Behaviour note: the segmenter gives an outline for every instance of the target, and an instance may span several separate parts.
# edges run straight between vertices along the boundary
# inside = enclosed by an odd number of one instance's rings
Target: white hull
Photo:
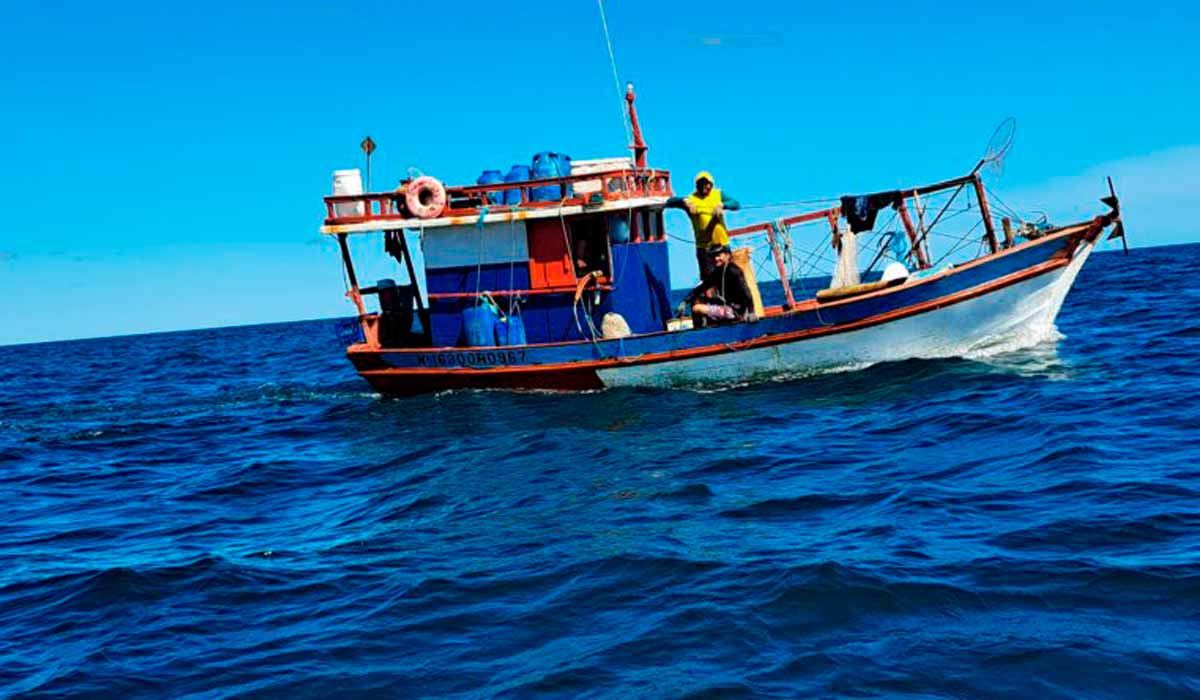
[[[734,383],[766,375],[793,376],[864,367],[875,363],[921,358],[982,357],[1032,346],[1054,335],[1054,322],[1069,291],[1094,246],[1084,241],[1068,266],[998,290],[932,311],[857,330],[756,349],[653,364],[604,369],[597,371],[605,386],[669,387],[673,386]]]

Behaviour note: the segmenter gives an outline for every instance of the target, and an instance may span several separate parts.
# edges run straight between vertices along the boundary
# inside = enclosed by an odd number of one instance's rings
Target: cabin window
[[[611,276],[609,261],[609,239],[606,220],[598,215],[574,219],[570,224],[571,254],[575,277],[582,278],[594,272],[598,272],[605,277]]]
[[[643,241],[654,241],[662,239],[662,212],[654,210],[646,210],[643,212],[644,224],[641,237]]]
[[[631,242],[645,242],[662,240],[664,236],[663,215],[662,210],[649,210],[639,210],[633,218],[630,238]]]

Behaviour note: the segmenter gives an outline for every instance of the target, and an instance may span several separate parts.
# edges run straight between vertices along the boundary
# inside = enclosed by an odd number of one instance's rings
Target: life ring
[[[430,219],[439,217],[445,209],[447,198],[446,190],[443,184],[435,178],[430,176],[421,176],[410,182],[405,189],[405,202],[410,215],[423,219]]]

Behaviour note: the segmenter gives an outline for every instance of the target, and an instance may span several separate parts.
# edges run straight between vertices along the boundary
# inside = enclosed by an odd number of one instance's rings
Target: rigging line
[[[989,202],[993,204],[993,208],[1003,214],[1021,220],[1021,216],[996,195],[991,189],[984,185],[984,190],[988,197]]]
[[[831,260],[820,253],[818,248],[814,248],[809,253],[801,267],[801,277],[807,276],[810,272],[816,270],[816,262],[823,262],[836,264],[836,260]]]
[[[764,256],[761,261],[755,269],[755,274],[756,282],[760,275],[761,272],[769,261],[770,261],[770,257]]]
[[[867,267],[865,272],[868,273],[872,272],[876,264],[883,258],[885,254],[888,254],[892,239],[900,233],[893,230],[885,232],[887,238],[882,238],[876,247],[876,253],[870,264]],[[891,257],[889,253],[888,257]]]
[[[565,220],[565,215],[561,202],[558,209],[568,263],[571,268],[572,277],[576,277],[573,251],[570,242],[570,238]],[[586,336],[579,320],[579,311],[582,297],[577,290],[572,309],[573,319],[581,337]],[[590,340],[603,357],[605,357],[597,342],[595,325],[585,305],[585,314],[591,333]],[[583,283],[586,287],[586,277]]]
[[[935,268],[939,265],[951,255],[961,249],[972,241],[971,234],[983,223],[981,219],[969,230],[964,235],[958,244],[932,264],[931,267]]]
[[[985,191],[992,200],[996,201],[1004,212],[1005,213],[1019,221],[1025,221],[1024,216],[1001,199],[989,188],[985,187]]]
[[[807,294],[807,290],[802,280],[795,275],[796,269],[795,259],[796,257],[790,234],[790,227],[782,226],[778,229],[782,240],[786,259],[786,271],[789,281],[797,281],[802,292]]]
[[[944,233],[933,233],[934,236],[950,241],[957,243],[958,241],[962,240],[962,236],[952,234]]]
[[[633,138],[631,125],[623,104],[624,96],[622,92],[620,79],[606,16],[603,0],[597,0],[601,20],[614,80],[614,84],[618,98],[618,103],[626,133],[627,143],[632,144]]]
[[[804,205],[813,205],[826,204],[839,201],[837,198],[823,198],[825,199],[802,200],[796,200],[773,203],[751,204],[745,204],[741,205],[740,210],[758,209]]]
[[[931,223],[926,228],[913,247],[916,248],[925,242],[927,236],[937,224],[964,188],[966,183],[959,185]]]
[[[516,246],[515,219],[510,217],[510,281],[509,290],[515,290],[515,262]],[[512,317],[516,296],[516,294],[510,294],[508,300],[508,315]]]

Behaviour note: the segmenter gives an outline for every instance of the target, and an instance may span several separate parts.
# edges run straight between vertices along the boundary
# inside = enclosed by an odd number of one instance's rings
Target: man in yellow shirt
[[[715,188],[713,176],[705,170],[695,176],[695,192],[685,197],[674,197],[667,200],[666,207],[685,209],[691,221],[695,240],[696,253],[701,279],[705,279],[714,267],[713,259],[706,252],[710,245],[717,244],[724,246],[729,246],[729,237],[724,222],[724,210],[736,210],[741,208],[739,202],[723,194],[720,189]]]

